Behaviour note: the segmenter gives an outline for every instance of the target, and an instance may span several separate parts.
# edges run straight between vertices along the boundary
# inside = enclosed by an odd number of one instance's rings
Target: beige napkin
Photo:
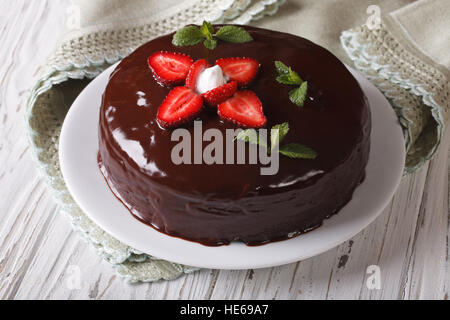
[[[397,114],[404,131],[407,152],[406,173],[412,172],[419,168],[435,154],[443,137],[445,125],[449,118],[450,40],[450,0],[420,0],[384,16],[378,27],[369,24],[344,32],[341,37],[342,45],[359,70],[363,72],[385,95],[389,99]]]
[[[27,109],[30,139],[37,161],[62,207],[75,228],[90,242],[105,259],[114,265],[118,273],[130,281],[150,281],[176,278],[184,272],[192,272],[194,268],[156,259],[121,243],[109,235],[87,218],[72,199],[66,188],[60,172],[57,152],[59,132],[65,115],[73,100],[89,81],[110,65],[119,60],[141,44],[157,36],[170,32],[190,23],[200,23],[204,19],[217,23],[253,24],[259,26],[300,35],[326,47],[347,63],[355,63],[391,100],[405,129],[408,153],[408,172],[417,169],[426,159],[430,158],[439,145],[444,121],[444,112],[448,107],[448,66],[449,59],[448,20],[448,0],[424,0],[408,6],[410,0],[342,0],[328,1],[306,0],[291,0],[279,7],[285,0],[167,0],[163,1],[155,0],[75,0],[70,8],[65,32],[56,49],[45,65],[40,79],[31,91]],[[382,14],[386,16],[379,29],[372,31],[363,25],[370,16],[367,12],[369,5],[378,5]],[[389,60],[389,68],[377,68],[381,63],[365,65],[365,57]],[[382,71],[391,69],[397,74],[404,74],[399,84],[388,77]],[[426,17],[433,17],[433,21],[425,29]],[[342,47],[339,39],[342,31],[355,28],[342,35]],[[407,86],[418,84],[416,92]],[[402,34],[403,29],[409,30],[409,37]],[[426,50],[414,50],[423,46]]]

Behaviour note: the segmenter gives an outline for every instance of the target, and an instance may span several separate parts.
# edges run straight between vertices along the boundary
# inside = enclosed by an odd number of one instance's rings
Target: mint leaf
[[[259,142],[258,136],[256,130],[254,129],[248,129],[240,131],[237,135],[236,134],[235,140],[239,140],[253,144],[258,144]]]
[[[282,66],[280,65],[276,68],[280,67],[282,72],[280,72],[281,74],[275,79],[280,83],[290,85],[299,85],[303,82],[299,75],[289,67],[288,67],[284,65]]]
[[[270,132],[271,138],[271,150],[273,150],[276,146],[280,144],[287,134],[289,130],[289,126],[288,122],[285,122],[281,124],[278,124],[272,127]]]
[[[303,81],[298,74],[289,67],[289,77],[294,83],[295,81],[295,83],[300,85]]]
[[[280,82],[284,84],[300,85],[303,82],[299,75],[289,67],[282,62],[280,61],[275,61],[275,66],[280,76],[276,79]]]
[[[202,34],[208,39],[212,39],[212,34],[214,33],[214,29],[211,23],[206,21],[203,21],[203,23],[201,29]]]
[[[187,26],[177,31],[173,37],[172,42],[175,46],[189,46],[197,44],[203,40],[204,36],[202,32],[198,27],[194,26]]]
[[[274,61],[276,68],[280,75],[285,74],[289,74],[289,67],[285,65],[285,64],[280,61]]]
[[[261,140],[256,130],[254,129],[248,129],[241,131],[236,135],[235,140],[239,140],[253,144],[258,144],[266,148],[267,148],[267,145],[265,141]]]
[[[213,39],[206,39],[203,43],[206,48],[211,50],[215,49],[215,48],[217,45],[217,40]]]
[[[298,159],[314,159],[317,157],[317,153],[310,148],[300,144],[296,143],[291,143],[285,145],[278,148],[278,152],[288,157]],[[273,151],[283,140],[286,136],[289,131],[289,126],[288,122],[283,122],[285,123],[278,124],[272,127],[270,132],[271,138],[271,147],[270,151]],[[239,140],[253,144],[258,144],[268,149],[265,139],[261,139],[255,129],[247,129],[239,131],[234,140]]]
[[[199,28],[195,26],[187,26],[177,31],[173,37],[172,42],[175,46],[188,46],[195,45],[203,41],[204,46],[212,51],[217,45],[217,39],[229,42],[238,43],[248,42],[254,40],[244,28],[233,26],[225,26],[220,28],[216,34],[214,34],[214,26],[209,22],[203,20],[202,26]]]
[[[306,99],[308,84],[305,80],[305,83],[300,77],[297,72],[293,71],[291,67],[286,66],[285,64],[280,61],[275,61],[275,66],[279,74],[279,75],[276,79],[277,82],[288,85],[299,85],[298,89],[291,90],[289,93],[289,97],[291,101],[298,106],[301,107],[304,105]]]
[[[298,106],[302,108],[306,99],[306,98],[308,83],[305,81],[296,89],[290,91],[289,93],[289,97],[291,101],[292,102]]]
[[[280,83],[288,85],[298,85],[298,83],[292,80],[290,76],[288,74],[284,74],[277,77],[276,80]]]
[[[253,41],[253,39],[249,33],[244,29],[240,27],[232,26],[222,26],[215,35],[218,39],[228,42],[237,43],[242,43],[246,42]]]
[[[317,153],[313,150],[310,148],[300,144],[295,143],[291,143],[283,146],[279,148],[279,152],[284,155],[291,158],[300,159],[314,159],[317,157]]]

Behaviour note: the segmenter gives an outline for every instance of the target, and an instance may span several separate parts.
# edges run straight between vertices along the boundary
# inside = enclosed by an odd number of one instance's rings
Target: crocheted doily
[[[96,32],[61,43],[55,52],[48,60],[38,81],[31,91],[27,104],[27,119],[30,142],[33,149],[33,153],[58,202],[76,230],[109,262],[114,266],[117,273],[132,282],[147,282],[162,279],[169,280],[198,269],[191,267],[160,260],[129,247],[108,234],[90,220],[75,203],[66,187],[60,171],[58,155],[58,141],[63,120],[71,103],[80,91],[87,85],[88,81],[83,79],[92,79],[112,64],[126,56],[139,46],[153,38],[176,30],[187,24],[200,24],[204,19],[216,23],[226,23],[245,24],[276,12],[284,0],[264,0],[260,1],[244,0],[191,0],[183,10],[163,19],[147,24],[126,29]]]
[[[449,113],[449,88],[447,79],[441,72],[414,56],[397,42],[383,25],[378,29],[371,30],[365,25],[358,28],[343,32],[341,36],[341,42],[346,52],[359,70],[373,83],[379,88],[388,99],[394,108],[404,132],[407,154],[405,174],[413,172],[419,168],[434,155],[442,139],[445,121]]]

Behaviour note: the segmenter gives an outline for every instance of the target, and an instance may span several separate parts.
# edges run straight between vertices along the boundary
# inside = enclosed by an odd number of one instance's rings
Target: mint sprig
[[[249,142],[251,144],[258,144],[260,143],[258,134],[257,133],[255,129],[248,129],[240,131],[237,135],[236,134],[235,140],[240,140],[245,142]]]
[[[300,107],[303,106],[306,98],[307,92],[308,82],[304,81],[298,88],[294,89],[289,92],[289,97],[291,101],[292,102]]]
[[[240,27],[232,26],[222,26],[215,35],[217,38],[221,40],[226,42],[239,43],[243,43],[253,41],[253,39],[249,33],[244,29]]]
[[[290,158],[299,159],[314,159],[317,157],[317,153],[312,149],[308,147],[298,143],[291,143],[281,146],[280,145],[286,136],[289,131],[289,126],[288,122],[284,122],[284,123],[273,126],[270,131],[270,150],[264,140],[260,139],[259,135],[255,129],[247,129],[239,132],[235,139],[235,140],[239,140],[253,144],[258,144],[268,149],[269,153],[273,152],[276,146],[279,153]]]
[[[201,31],[205,39],[203,43],[205,47],[211,50],[213,50],[217,45],[217,40],[213,38],[213,35],[214,29],[211,23],[204,21],[201,27],[200,26],[200,31]]]
[[[284,155],[291,158],[302,159],[314,159],[317,157],[317,153],[315,151],[308,147],[297,143],[291,143],[283,146],[279,148],[279,152]]]
[[[289,67],[280,61],[275,61],[275,65],[279,75],[276,79],[279,83],[290,85],[299,85],[303,82],[299,75]]]
[[[277,146],[278,146],[285,137],[287,134],[289,130],[289,126],[288,122],[284,122],[284,123],[273,126],[270,131],[271,148],[271,152]]]
[[[205,47],[211,50],[215,49],[215,48],[217,45],[217,40],[215,39],[205,39],[203,43]]]
[[[284,74],[288,74],[289,72],[289,67],[285,65],[285,64],[280,61],[276,61],[274,62],[278,72],[279,72],[280,75]]]
[[[204,36],[202,32],[198,27],[194,26],[186,26],[175,33],[174,37],[173,35],[172,43],[177,46],[191,46],[197,44],[203,40]]]
[[[201,27],[200,28],[202,33],[207,37],[211,36],[211,35],[214,31],[214,29],[211,23],[206,21],[203,21],[203,23]]]
[[[289,92],[289,97],[292,103],[293,103],[302,108],[306,100],[308,86],[308,82],[301,79],[297,72],[293,71],[291,67],[287,66],[280,61],[275,61],[275,66],[279,74],[279,75],[276,79],[279,83],[287,85],[299,86],[298,88],[294,89]]]
[[[187,26],[177,31],[173,37],[172,42],[175,46],[188,46],[195,45],[203,41],[205,47],[211,50],[215,49],[218,43],[218,39],[226,42],[241,43],[252,41],[254,40],[249,33],[243,28],[234,26],[222,26],[215,34],[213,25],[210,22],[204,21],[201,27],[193,26]]]

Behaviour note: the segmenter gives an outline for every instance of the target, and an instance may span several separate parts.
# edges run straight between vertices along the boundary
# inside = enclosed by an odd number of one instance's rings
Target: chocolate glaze
[[[155,39],[142,46],[122,61],[111,75],[104,93],[100,114],[99,165],[111,189],[135,217],[164,233],[208,245],[221,245],[236,240],[253,245],[284,239],[319,227],[323,220],[335,213],[351,199],[354,190],[363,179],[369,152],[370,114],[367,101],[357,82],[342,63],[327,50],[305,39],[293,35],[246,26],[255,41],[242,44],[220,42],[215,50],[208,50],[201,44],[189,47],[176,47],[171,44],[172,34]],[[179,142],[171,141],[171,130],[160,129],[155,118],[158,107],[170,90],[155,82],[146,60],[153,53],[161,50],[180,52],[190,55],[195,60],[205,58],[213,65],[217,58],[246,56],[258,60],[261,65],[257,77],[249,87],[260,97],[267,120],[267,128],[286,121],[290,123],[290,131],[283,143],[298,142],[313,148],[319,154],[315,160],[300,160],[280,156],[280,168],[276,175],[260,176],[260,164],[228,165],[186,164],[176,165],[171,162],[171,149]],[[308,97],[304,107],[300,108],[290,102],[287,94],[293,88],[276,82],[275,60],[279,60],[292,67],[309,84]],[[232,123],[223,121],[218,117],[214,108],[205,108],[197,119],[203,122],[203,131],[215,127],[221,131],[238,128]],[[183,126],[193,132],[192,123]]]

